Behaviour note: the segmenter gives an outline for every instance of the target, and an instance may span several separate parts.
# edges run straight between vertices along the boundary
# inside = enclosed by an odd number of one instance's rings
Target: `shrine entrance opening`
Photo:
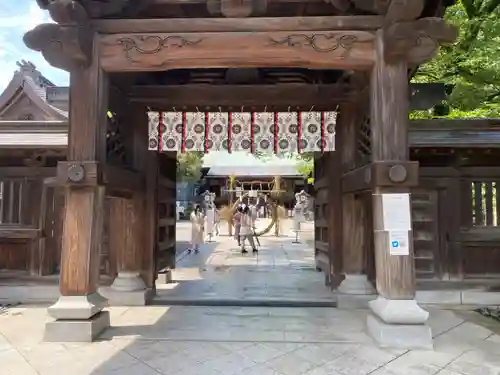
[[[162,286],[157,283],[157,297],[155,303],[174,303],[180,299],[185,303],[200,304],[223,300],[225,304],[259,304],[285,303],[330,306],[335,305],[335,299],[320,270],[329,276],[330,268],[326,244],[315,255],[314,236],[314,192],[306,193],[304,179],[297,169],[294,153],[300,152],[304,155],[327,155],[335,150],[336,113],[323,111],[249,112],[175,112],[149,111],[149,150],[163,154],[198,152],[206,154],[216,152],[220,157],[207,172],[205,193],[195,199],[200,203],[206,217],[204,235],[209,242],[201,246],[200,254],[182,255],[178,264],[174,264],[174,257],[156,256],[160,271],[172,269],[174,285]],[[237,207],[240,203],[248,204],[256,217],[254,240],[259,253],[246,256],[241,255],[236,236],[237,227],[232,226]],[[191,223],[179,222],[177,226],[177,243],[191,240]],[[214,219],[214,203],[217,203],[222,223],[218,229],[220,236],[215,236]],[[160,224],[159,233],[172,231]],[[261,162],[253,157],[257,153],[263,154]],[[159,197],[159,205],[169,197]],[[231,165],[224,161],[231,156]],[[167,218],[160,217],[159,222],[165,222]],[[160,261],[167,258],[171,263]],[[247,242],[247,249],[251,252],[251,248]],[[336,215],[341,212],[337,206]],[[178,245],[177,252],[182,250]]]
[[[158,152],[148,150],[148,112],[242,112],[279,112],[331,111],[338,108],[337,128],[339,151],[327,153],[317,159],[316,177],[317,201],[323,200],[316,216],[316,236],[329,259],[329,274],[345,278],[338,290],[353,294],[366,290],[365,259],[374,256],[377,297],[371,304],[367,323],[369,332],[384,345],[428,347],[432,341],[430,329],[425,324],[429,315],[415,302],[415,280],[409,195],[410,187],[418,185],[418,163],[410,162],[408,149],[409,75],[418,65],[432,58],[441,43],[454,41],[457,31],[442,20],[444,2],[436,0],[391,0],[308,2],[254,1],[198,1],[186,3],[174,1],[97,1],[39,0],[39,4],[49,10],[57,24],[41,24],[25,35],[25,43],[32,49],[42,52],[49,63],[70,72],[70,119],[67,160],[58,164],[57,184],[66,188],[66,198],[60,283],[61,299],[48,310],[57,321],[46,326],[53,333],[74,331],[75,324],[98,323],[99,329],[86,330],[91,337],[109,323],[109,315],[102,311],[102,300],[97,292],[105,196],[111,197],[115,202],[106,221],[112,226],[109,242],[114,244],[119,272],[114,284],[128,297],[136,291],[153,293],[155,284],[159,187],[163,170],[173,174],[175,158],[162,162]],[[106,113],[111,106],[121,113],[124,156],[112,162],[106,136]],[[163,179],[175,191],[175,180]]]

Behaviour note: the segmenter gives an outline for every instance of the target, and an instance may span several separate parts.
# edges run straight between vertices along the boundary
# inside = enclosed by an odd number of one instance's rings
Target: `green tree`
[[[313,173],[314,175],[314,153],[310,152],[305,153],[278,153],[277,156],[281,158],[295,159],[298,162],[297,167],[297,171],[306,179],[308,179],[308,183],[314,184]],[[259,159],[264,160],[269,159],[269,154],[256,151],[253,155]]]
[[[414,112],[413,117],[496,117],[500,116],[500,0],[462,0],[446,10],[445,19],[459,29],[459,36],[457,41],[454,45],[442,47],[436,58],[420,67],[413,79],[414,82],[442,82],[453,86],[453,90],[443,104],[437,107],[435,111]]]
[[[204,152],[187,152],[183,153],[177,152],[177,181],[188,182],[194,182],[198,181],[201,177],[201,169],[203,164],[203,160]]]

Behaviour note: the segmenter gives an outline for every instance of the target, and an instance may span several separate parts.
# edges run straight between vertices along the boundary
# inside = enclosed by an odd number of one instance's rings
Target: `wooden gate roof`
[[[432,119],[428,120],[410,120],[409,139],[410,146],[416,148],[433,148],[437,147],[448,148],[500,148],[500,119],[465,119],[459,120]],[[67,121],[0,121],[0,148],[31,147],[63,148],[67,147]]]

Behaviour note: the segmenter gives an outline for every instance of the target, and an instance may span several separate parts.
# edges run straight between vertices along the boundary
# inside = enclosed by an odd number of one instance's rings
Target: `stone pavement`
[[[44,306],[22,306],[0,310],[0,375],[54,375],[62,373],[72,375],[334,375],[500,375],[500,325],[490,320],[481,320],[478,314],[432,309],[429,321],[435,340],[435,351],[414,350],[410,351],[381,349],[366,335],[364,327],[367,311],[304,307],[157,306],[109,308],[112,326],[94,343],[63,344],[42,342],[44,323],[49,319]],[[270,236],[262,238],[262,249],[258,257],[250,255],[241,257],[231,238],[221,237],[218,242],[207,246],[201,254],[185,257],[176,273],[181,282],[159,292],[163,299],[176,292],[179,298],[218,298],[239,299],[278,300],[282,298],[328,300],[332,293],[324,287],[322,275],[314,270],[311,246],[289,244],[290,238],[277,239]]]
[[[299,244],[293,244],[294,236],[289,232],[289,222],[284,224],[284,232],[282,236],[267,235],[259,238],[260,242],[259,253],[242,255],[235,240],[227,236],[216,237],[214,242],[202,245],[200,253],[183,256],[172,275],[174,284],[158,285],[156,302],[167,304],[180,301],[184,303],[197,304],[203,303],[213,305],[236,304],[247,305],[252,304],[318,306],[334,306],[334,293],[325,284],[324,274],[315,270],[314,248],[304,240]],[[189,223],[179,223],[177,234],[183,233],[182,227]]]
[[[488,375],[500,374],[500,336],[481,326],[464,320],[452,312],[432,310],[430,321],[435,337],[435,351],[408,351],[383,349],[376,347],[364,332],[365,311],[344,311],[332,308],[193,307],[179,307],[149,306],[129,308],[110,308],[112,325],[97,342],[85,344],[42,343],[43,325],[47,318],[44,307],[22,307],[12,308],[0,315],[0,375],[55,375],[61,373],[75,375],[295,375]]]

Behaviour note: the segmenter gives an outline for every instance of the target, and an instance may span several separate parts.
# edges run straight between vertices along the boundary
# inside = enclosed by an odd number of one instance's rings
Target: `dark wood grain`
[[[376,64],[372,73],[371,88],[371,133],[372,155],[373,161],[407,161],[409,156],[408,137],[408,123],[409,101],[407,95],[408,89],[407,64],[402,62],[387,64],[384,59],[384,48],[391,48],[383,43],[383,30],[377,32],[376,47]],[[373,203],[376,276],[376,284],[378,293],[383,297],[391,299],[413,299],[415,294],[415,278],[414,269],[413,250],[411,247],[409,256],[390,256],[389,251],[389,233],[383,229],[381,195],[385,193],[409,193],[409,188],[386,188],[376,187],[373,192]],[[410,230],[409,235],[409,243],[412,244],[412,234]]]
[[[127,34],[113,34],[101,36],[99,43],[101,51],[101,65],[103,69],[110,72],[155,71],[168,69],[209,68],[238,68],[293,67],[317,69],[370,69],[373,64],[373,33],[365,31],[342,31],[320,32],[288,31],[290,32],[231,33]]]
[[[62,254],[60,284],[61,294],[66,295],[83,295],[96,292],[99,275],[100,249],[102,238],[103,212],[105,189],[101,187],[70,188],[66,189],[66,200],[62,246]],[[70,124],[68,137],[69,141],[67,158],[71,161],[97,161],[105,162],[106,147],[105,142],[107,115],[108,86],[105,74],[100,67],[97,50],[97,44],[94,44],[93,59],[90,67],[73,71],[70,76]]]

